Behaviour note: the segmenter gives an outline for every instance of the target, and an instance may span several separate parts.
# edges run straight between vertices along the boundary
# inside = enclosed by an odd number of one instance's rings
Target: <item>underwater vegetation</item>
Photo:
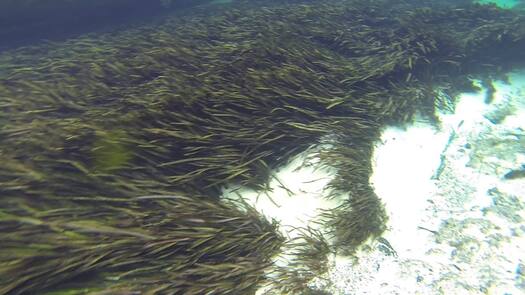
[[[17,199],[6,201],[3,205],[20,208],[18,212],[3,209],[0,213],[0,228],[3,234],[2,250],[0,254],[0,294],[18,294],[40,292],[39,294],[93,294],[134,294],[146,291],[152,294],[164,293],[191,294],[222,293],[250,294],[262,279],[263,269],[269,265],[269,259],[284,241],[275,231],[275,227],[251,208],[241,211],[231,206],[179,196],[146,196],[129,199],[105,198],[71,198],[71,203],[49,200],[44,204]],[[62,293],[44,292],[47,288],[77,278],[76,283],[61,285]]]
[[[196,9],[182,17],[167,18],[164,22],[5,51],[0,54],[0,162],[0,294],[30,294],[37,291],[106,294],[141,292],[155,294],[251,294],[268,280],[263,271],[272,269],[271,258],[285,242],[274,225],[252,210],[220,202],[220,188],[229,182],[264,190],[270,171],[326,136],[333,138],[333,148],[317,153],[323,164],[337,169],[338,175],[329,185],[330,190],[349,194],[345,204],[323,215],[323,221],[336,240],[333,246],[317,238],[307,239],[298,256],[310,268],[297,275],[283,271],[277,280],[285,292],[301,294],[305,279],[326,269],[311,257],[321,259],[330,251],[352,253],[364,240],[382,234],[387,217],[369,182],[373,146],[385,124],[410,122],[417,111],[433,119],[437,96],[450,98],[460,91],[473,88],[469,77],[488,78],[488,73],[503,73],[525,61],[525,17],[515,12],[483,5],[412,7],[405,1],[348,1],[261,1],[237,1],[227,9]]]

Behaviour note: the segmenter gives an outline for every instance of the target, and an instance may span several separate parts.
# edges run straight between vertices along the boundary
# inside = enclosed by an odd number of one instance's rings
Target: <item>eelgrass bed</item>
[[[368,182],[372,147],[384,124],[409,122],[417,111],[433,120],[434,108],[453,104],[456,91],[472,88],[468,75],[476,75],[491,83],[488,73],[499,74],[525,59],[525,17],[490,6],[469,5],[458,7],[439,5],[415,8],[404,1],[370,1],[350,0],[283,3],[239,1],[220,11],[196,9],[184,17],[169,18],[160,24],[137,27],[101,35],[89,35],[64,42],[43,44],[1,53],[0,62],[0,294],[92,294],[250,294],[267,281],[265,274],[272,269],[271,258],[285,242],[275,226],[249,207],[220,201],[220,188],[229,182],[262,189],[271,170],[328,135],[334,142],[334,147],[318,154],[323,163],[336,168],[339,174],[328,186],[335,192],[348,192],[349,198],[341,207],[323,216],[336,241],[328,250],[350,253],[365,240],[382,233],[387,217]],[[306,294],[305,274],[279,269],[282,292]],[[328,251],[323,240],[311,238],[311,249],[303,245],[305,260]],[[321,271],[325,268],[314,264],[311,272]]]

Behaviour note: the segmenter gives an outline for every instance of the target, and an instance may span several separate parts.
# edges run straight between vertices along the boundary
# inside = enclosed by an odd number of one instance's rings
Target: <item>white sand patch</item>
[[[427,200],[435,190],[433,183],[429,181],[436,171],[440,161],[440,154],[446,146],[449,135],[444,132],[437,132],[430,126],[423,124],[417,124],[406,129],[390,128],[384,131],[382,138],[382,144],[376,148],[374,160],[374,172],[371,181],[376,193],[385,203],[390,225],[396,225],[388,234],[394,236],[396,240],[403,241],[420,237],[422,233],[417,227],[421,222],[419,212],[423,211],[427,205]],[[410,247],[405,249],[399,247],[398,253],[403,255],[406,250],[409,254],[421,249]]]
[[[279,222],[279,230],[289,240],[299,237],[301,233],[299,229],[307,229],[322,230],[322,226],[318,223],[320,214],[324,211],[339,206],[341,198],[326,198],[328,192],[324,189],[336,172],[318,164],[318,159],[311,157],[311,153],[315,151],[315,147],[298,155],[286,165],[273,172],[266,191],[256,191],[251,189],[235,186],[224,188],[223,193],[223,198],[235,200],[242,200],[252,206],[260,213],[270,220],[275,220]],[[288,248],[273,259],[275,266],[286,267],[292,257],[293,249]],[[255,293],[259,295],[266,294],[272,285],[263,287]],[[269,273],[268,277],[273,278],[276,274]]]
[[[419,122],[403,130],[396,128],[387,128],[383,133],[382,142],[377,146],[374,157],[374,174],[371,180],[379,197],[383,200],[390,218],[387,231],[382,237],[395,251],[386,250],[382,239],[370,244],[368,249],[357,253],[357,260],[337,257],[328,278],[332,281],[331,294],[525,294],[525,183],[524,179],[508,180],[503,179],[504,173],[525,163],[525,102],[525,72],[510,74],[509,85],[500,81],[494,83],[496,90],[492,104],[484,104],[485,92],[462,94],[454,115],[441,115],[442,127],[438,133],[434,127]]]
[[[232,187],[228,187],[223,190],[223,198],[236,199],[242,198],[246,202],[270,220],[273,219],[279,222],[281,231],[285,237],[292,239],[298,236],[299,232],[293,228],[305,228],[320,229],[319,224],[315,222],[322,210],[334,208],[340,204],[337,198],[328,200],[324,188],[333,177],[335,172],[316,164],[316,159],[307,159],[310,152],[306,151],[293,158],[286,166],[280,168],[273,172],[269,183],[267,191],[256,191],[248,188]]]

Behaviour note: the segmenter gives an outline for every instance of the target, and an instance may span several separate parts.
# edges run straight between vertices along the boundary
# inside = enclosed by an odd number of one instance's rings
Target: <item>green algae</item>
[[[112,131],[104,133],[99,133],[93,145],[92,151],[93,163],[93,170],[96,172],[109,172],[112,170],[118,169],[122,167],[130,161],[132,157],[131,149],[127,147],[125,141],[127,137],[124,131]]]

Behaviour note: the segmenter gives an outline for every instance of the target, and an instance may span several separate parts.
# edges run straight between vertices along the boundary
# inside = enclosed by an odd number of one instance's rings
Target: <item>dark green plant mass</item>
[[[275,231],[275,227],[259,216],[253,209],[247,208],[243,211],[218,203],[178,196],[145,196],[131,199],[103,198],[71,198],[69,202],[47,200],[45,204],[16,199],[4,203],[11,208],[17,208],[17,212],[7,209],[0,211],[0,228],[4,238],[0,255],[0,293],[14,294],[31,293],[60,285],[62,294],[68,294],[68,289],[74,294],[84,293],[125,294],[144,291],[162,293],[205,294],[209,292],[250,294],[262,279],[263,269],[270,264],[269,257],[276,253],[283,240]]]
[[[337,168],[338,175],[328,186],[335,191],[348,193],[348,199],[338,209],[325,214],[323,219],[336,241],[331,250],[350,253],[367,238],[380,235],[387,220],[380,201],[369,184],[373,146],[385,124],[409,122],[417,110],[433,119],[437,90],[448,98],[458,91],[473,88],[467,77],[503,73],[525,59],[525,18],[515,12],[501,10],[493,6],[467,5],[462,7],[410,5],[405,1],[261,1],[239,1],[221,9],[196,8],[183,17],[166,18],[163,22],[8,51],[0,53],[0,263],[0,293],[33,294],[38,291],[115,294],[138,291],[154,294],[249,294],[265,281],[264,270],[271,269],[270,259],[284,242],[273,225],[251,210],[219,203],[220,189],[228,182],[263,189],[271,169],[283,164],[294,155],[329,135],[334,148],[318,151],[323,164]],[[325,269],[309,261],[317,270]]]

